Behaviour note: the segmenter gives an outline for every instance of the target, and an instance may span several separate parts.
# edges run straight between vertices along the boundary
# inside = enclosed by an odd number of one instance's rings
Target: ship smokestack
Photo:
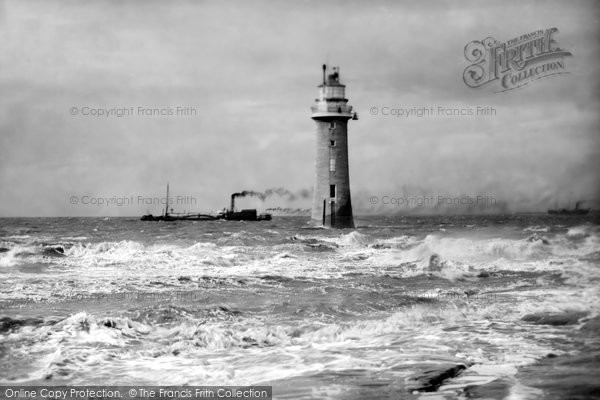
[[[323,85],[326,85],[326,71],[327,67],[326,64],[324,64],[322,65],[323,75]]]
[[[238,194],[239,193],[234,193],[231,195],[230,212],[234,213],[235,203],[235,198]]]

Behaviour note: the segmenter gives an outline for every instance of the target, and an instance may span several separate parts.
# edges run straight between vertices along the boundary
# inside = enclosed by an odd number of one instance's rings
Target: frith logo
[[[573,55],[571,53],[558,47],[554,36],[559,32],[557,28],[545,29],[526,34],[502,43],[491,37],[478,41],[472,41],[465,46],[464,53],[467,60],[472,63],[464,70],[463,77],[464,82],[470,87],[475,88],[490,84],[496,85],[498,89],[496,92],[502,92],[524,86],[535,80],[559,74],[567,73],[565,66],[565,57]]]

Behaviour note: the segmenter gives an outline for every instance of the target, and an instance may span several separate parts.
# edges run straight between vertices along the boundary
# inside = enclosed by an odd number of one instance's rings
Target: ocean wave
[[[440,354],[439,359],[451,358],[463,362],[482,361],[482,356],[477,353],[478,344],[470,343],[479,332],[486,331],[493,342],[499,334],[490,329],[490,318],[502,318],[508,311],[493,305],[477,308],[450,303],[442,308],[440,304],[415,306],[398,311],[387,317],[357,321],[323,323],[309,319],[288,325],[270,324],[263,320],[236,315],[232,317],[227,309],[222,315],[207,319],[184,309],[167,309],[139,318],[133,316],[96,316],[83,311],[58,321],[54,320],[17,325],[5,339],[15,353],[32,352],[38,355],[37,367],[30,370],[29,378],[43,376],[46,380],[65,379],[76,383],[81,374],[90,373],[102,365],[108,366],[117,363],[141,361],[147,366],[150,359],[160,359],[164,363],[192,363],[216,352],[227,357],[235,357],[238,351],[259,348],[269,351],[260,358],[272,353],[276,360],[294,354],[294,358],[306,359],[300,369],[314,370],[320,364],[313,361],[315,350],[327,353],[328,364],[349,366],[377,362],[381,350],[392,347],[405,349],[399,355],[409,369],[411,356],[417,361],[426,349]],[[525,337],[517,336],[503,346],[512,352],[524,351],[532,358],[548,350],[537,345],[531,346]],[[343,355],[335,356],[338,348],[359,352],[362,356],[353,361]],[[460,330],[449,330],[444,334],[450,341],[429,340],[430,337],[441,337],[444,327],[461,326]],[[254,382],[262,381],[273,377],[263,375]],[[238,364],[238,373],[244,373],[244,366]],[[457,358],[448,355],[458,353],[459,348],[462,355]],[[237,381],[233,376],[224,382]],[[129,373],[135,373],[134,369],[128,368]],[[170,318],[165,319],[163,314],[168,314]]]
[[[501,238],[493,239],[476,239],[440,237],[436,235],[428,235],[425,239],[421,249],[418,251],[429,251],[433,253],[440,254],[442,258],[452,260],[469,261],[488,260],[506,258],[515,260],[536,259],[546,256],[551,253],[551,247],[548,246],[549,243],[530,237],[523,240],[514,240]]]
[[[17,258],[15,254],[17,250],[11,249],[5,249],[8,251],[3,251],[0,255],[0,267],[12,267],[18,264],[19,260]]]
[[[80,312],[59,320],[55,317],[20,319],[2,318],[2,333],[11,333],[10,341],[32,339],[55,344],[68,342],[87,343],[95,343],[122,347],[128,345],[127,341],[144,339],[151,341],[187,342],[192,346],[215,350],[236,347],[272,346],[287,344],[341,342],[355,338],[361,339],[376,334],[396,332],[402,327],[460,320],[468,318],[464,311],[454,307],[443,310],[436,306],[431,308],[420,306],[398,312],[383,320],[370,320],[346,324],[305,322],[299,326],[271,326],[260,320],[241,318],[239,313],[233,313],[228,307],[220,306],[204,310],[201,314],[184,308],[173,306],[156,310],[136,311],[128,317],[122,316],[96,316],[86,312]]]
[[[570,239],[579,239],[588,237],[597,230],[592,228],[592,226],[588,225],[580,225],[573,227],[569,228],[566,234],[566,237]]]
[[[528,232],[548,232],[550,228],[548,226],[544,226],[534,225],[535,226],[530,226],[523,229],[523,231]]]
[[[383,368],[407,375],[425,358],[430,362],[443,362],[522,365],[555,350],[549,341],[539,340],[546,335],[555,335],[560,326],[533,324],[524,317],[530,313],[553,312],[553,307],[564,311],[594,309],[586,299],[598,297],[592,290],[581,301],[575,296],[562,299],[563,291],[546,293],[544,303],[515,302],[509,299],[490,302],[470,302],[466,299],[443,301],[419,302],[383,313],[374,311],[370,317],[362,320],[346,319],[315,319],[311,313],[294,314],[294,318],[281,319],[276,315],[259,317],[221,304],[202,306],[165,305],[128,310],[111,314],[80,312],[64,318],[51,317],[3,319],[0,337],[9,350],[9,357],[20,357],[21,364],[28,363],[29,369],[23,379],[67,380],[73,384],[94,381],[105,371],[113,371],[101,379],[125,379],[129,382],[145,383],[170,378],[172,384],[190,384],[201,381],[205,384],[238,384],[247,379],[254,384],[293,375],[314,374],[324,369],[337,371],[341,368]],[[506,329],[515,323],[528,325],[528,329]],[[7,373],[0,380],[15,383]],[[439,290],[432,289],[430,295],[440,294]],[[27,354],[35,354],[35,360],[28,358]],[[281,278],[264,276],[268,280]]]
[[[57,242],[45,244],[26,245],[10,243],[0,255],[0,265],[5,273],[13,273],[28,281],[20,289],[13,285],[0,283],[3,298],[28,298],[32,292],[43,298],[70,296],[91,291],[104,292],[131,291],[132,286],[141,291],[160,291],[200,286],[199,277],[226,278],[257,280],[259,276],[275,275],[287,278],[307,277],[313,279],[339,278],[352,271],[374,276],[389,274],[400,277],[427,275],[453,280],[504,270],[535,271],[557,271],[572,279],[571,283],[581,284],[600,275],[596,266],[600,237],[596,226],[583,225],[553,234],[534,232],[525,237],[501,238],[458,237],[435,233],[422,237],[403,235],[381,238],[376,235],[354,231],[335,236],[328,232],[322,235],[300,235],[282,238],[275,244],[253,246],[198,242],[187,245],[175,244],[146,244],[133,240],[86,243]],[[47,275],[43,281],[28,278],[20,269],[9,270],[24,265],[37,266],[46,265],[53,274]],[[432,256],[436,257],[438,263],[432,264]],[[183,276],[191,279],[177,279]]]

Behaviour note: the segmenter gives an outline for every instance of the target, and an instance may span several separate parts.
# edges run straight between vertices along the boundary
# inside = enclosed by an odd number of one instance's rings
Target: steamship
[[[164,214],[155,216],[151,214],[146,214],[141,217],[141,221],[204,221],[219,220],[242,221],[256,221],[271,220],[272,218],[271,214],[265,213],[258,213],[256,209],[243,209],[240,211],[235,211],[235,199],[238,193],[231,194],[231,199],[230,208],[215,214],[183,213],[174,213],[172,208],[169,213],[169,186],[167,183],[166,202]]]
[[[581,201],[577,201],[575,205],[575,208],[573,209],[562,208],[558,209],[550,209],[548,210],[548,214],[559,215],[585,215],[589,213],[590,209],[590,208],[585,209],[581,208],[580,207]]]

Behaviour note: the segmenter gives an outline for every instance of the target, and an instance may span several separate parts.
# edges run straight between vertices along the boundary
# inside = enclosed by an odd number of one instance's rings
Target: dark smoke
[[[236,198],[239,197],[247,197],[245,196],[258,197],[263,202],[266,198],[265,194],[263,193],[250,190],[244,190],[244,191],[232,194],[232,197]]]
[[[293,201],[299,199],[306,199],[311,197],[311,191],[308,189],[302,189],[296,192],[294,192],[282,187],[267,189],[264,193],[251,190],[245,190],[241,192],[235,193],[232,196],[236,198],[249,196],[258,198],[262,201],[264,201],[268,198],[276,195],[288,201]]]
[[[271,207],[273,208],[268,208],[264,211],[271,213],[275,215],[282,215],[299,216],[303,216],[310,215],[311,209],[296,208],[292,208],[286,207],[287,208],[277,207]]]

